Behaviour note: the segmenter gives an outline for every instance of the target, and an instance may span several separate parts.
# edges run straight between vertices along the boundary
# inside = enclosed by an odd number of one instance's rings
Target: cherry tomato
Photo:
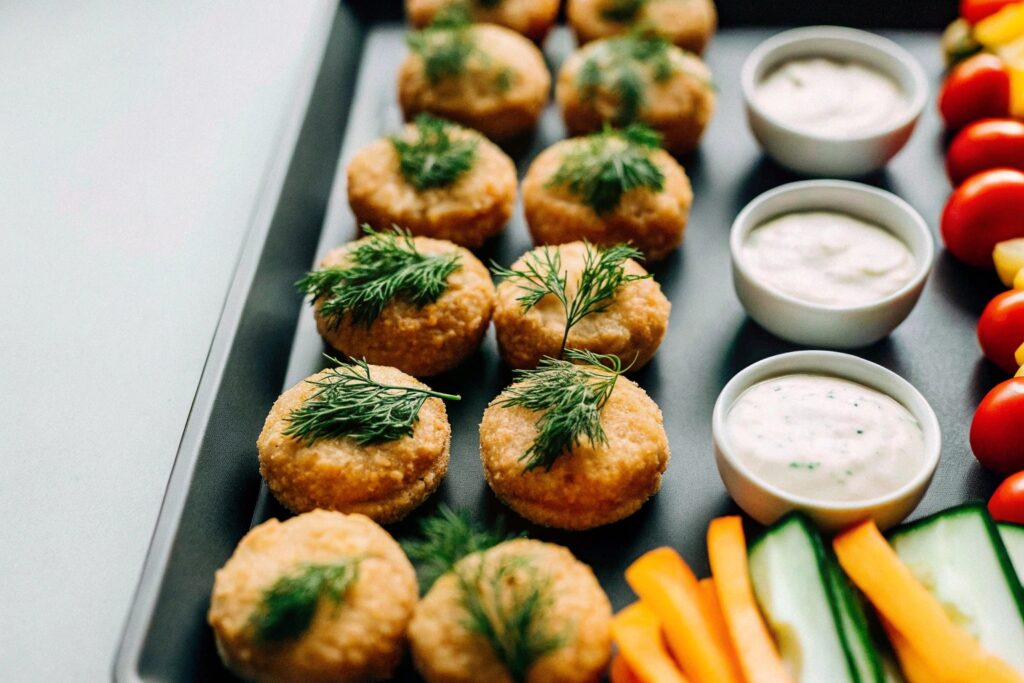
[[[1004,61],[994,54],[982,53],[968,58],[952,69],[941,89],[938,104],[941,115],[949,129],[958,129],[967,124],[984,118],[1005,117],[1010,114],[1010,71]]]
[[[972,25],[991,15],[996,13],[1004,7],[1022,1],[1020,0],[961,0],[960,5],[960,16]]]
[[[977,332],[979,341],[985,356],[1011,375],[1017,371],[1018,367],[1015,356],[1016,351],[1024,341],[1024,290],[1010,290],[996,296],[985,308],[979,321]]]
[[[1014,119],[984,119],[964,127],[956,136],[947,151],[947,172],[954,185],[958,185],[969,177],[982,171],[997,168],[1014,168],[1024,171],[1024,122]]]
[[[1001,383],[991,390],[982,401],[974,416],[970,432],[970,443],[975,456],[984,467],[1002,474],[1011,474],[1024,470],[1024,378],[1014,378]]]
[[[994,268],[992,252],[998,242],[1024,236],[1024,172],[1012,169],[994,169],[973,175],[957,188],[948,200],[941,219],[941,233],[947,249],[958,259],[972,266]]]
[[[1024,471],[1020,471],[1004,480],[994,493],[988,504],[988,509],[994,520],[1001,522],[1008,522],[1018,524],[1024,524]]]

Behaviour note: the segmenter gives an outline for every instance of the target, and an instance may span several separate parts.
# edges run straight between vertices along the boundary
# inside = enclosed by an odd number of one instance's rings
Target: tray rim
[[[111,675],[113,681],[143,681],[138,666],[185,504],[201,446],[221,384],[242,314],[257,274],[257,266],[282,196],[300,133],[305,123],[321,68],[342,5],[334,0],[317,0],[319,6],[311,36],[307,39],[298,70],[298,82],[293,88],[292,103],[278,128],[273,152],[262,177],[216,326],[182,432],[140,574],[133,593],[112,664]]]

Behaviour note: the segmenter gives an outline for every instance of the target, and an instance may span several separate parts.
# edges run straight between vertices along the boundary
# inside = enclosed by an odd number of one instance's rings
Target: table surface
[[[8,453],[0,500],[7,524],[0,532],[0,676],[5,680],[104,679],[142,562],[177,445],[254,201],[299,69],[299,56],[331,9],[328,2],[203,3],[202,8],[112,1],[47,13],[47,3],[5,3],[0,12],[0,94],[0,156],[19,162],[0,166],[0,374],[4,411],[0,433]],[[973,279],[953,298],[964,269],[942,255],[922,304],[942,309],[948,325],[930,325],[917,313],[890,339],[866,352],[874,360],[903,365],[919,385],[962,387],[962,400],[939,411],[959,418],[943,424],[947,457],[956,459],[945,486],[961,481],[964,495],[988,488],[966,453],[966,425],[960,420],[998,376],[985,362],[964,366],[943,359],[964,356],[965,331],[996,286]],[[934,112],[929,110],[918,135],[887,171],[872,180],[902,195],[935,226],[947,188],[913,183],[916,168],[936,165],[941,141]],[[719,191],[701,201],[738,205],[777,181],[779,170],[755,156],[723,163],[699,154],[692,169]],[[675,311],[672,325],[679,330],[702,322],[692,316],[716,315],[719,338],[737,351],[734,366],[784,348],[744,320],[737,306],[725,312]],[[724,84],[722,108],[708,136],[748,136],[731,84]],[[699,259],[689,260],[685,278],[703,287],[730,287],[726,269],[705,270]],[[940,62],[930,40],[916,39],[907,44],[937,80]],[[688,252],[717,237],[708,224],[688,237]],[[729,59],[718,62],[718,78],[731,78],[740,66]],[[723,368],[708,368],[698,389],[710,391]],[[922,508],[935,509],[939,491],[932,492]],[[60,377],[57,388],[39,381],[43,377]],[[741,178],[731,174],[738,165],[748,169]]]
[[[77,3],[49,1],[0,3],[0,298],[0,434],[4,471],[0,486],[0,604],[0,680],[106,680],[177,447],[256,198],[301,72],[301,59],[335,9],[328,0],[211,0],[200,3],[101,1]]]

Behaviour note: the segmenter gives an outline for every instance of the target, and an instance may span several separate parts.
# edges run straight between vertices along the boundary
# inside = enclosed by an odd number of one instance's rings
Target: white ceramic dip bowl
[[[931,232],[922,217],[908,204],[893,194],[863,184],[836,180],[813,180],[782,185],[757,197],[742,210],[732,225],[730,240],[733,280],[737,295],[750,317],[763,327],[777,336],[797,344],[838,349],[856,348],[871,344],[888,335],[909,315],[918,301],[932,267],[935,247]],[[751,231],[773,219],[786,214],[807,211],[829,211],[847,214],[885,229],[905,244],[915,259],[915,268],[912,278],[902,287],[886,297],[863,304],[851,306],[828,305],[802,300],[772,287],[757,276],[744,262],[744,245]]]
[[[865,175],[883,167],[899,152],[910,138],[927,100],[928,84],[922,67],[908,52],[892,41],[868,32],[841,27],[817,26],[786,31],[764,41],[749,56],[742,67],[741,84],[749,126],[762,148],[781,165],[803,175],[829,177],[853,177]],[[817,57],[867,66],[892,79],[899,87],[906,99],[906,110],[885,123],[862,132],[828,134],[803,130],[770,114],[758,103],[757,88],[766,76],[788,60]]]
[[[791,510],[799,510],[811,517],[823,531],[833,532],[872,517],[881,529],[896,526],[912,512],[926,492],[938,464],[941,448],[941,434],[936,416],[926,399],[907,381],[882,366],[848,354],[826,351],[799,351],[775,356],[756,363],[736,374],[721,391],[714,407],[712,423],[715,460],[721,477],[731,497],[750,516],[763,524],[770,524]],[[818,500],[788,492],[754,473],[738,458],[730,447],[726,421],[731,408],[746,390],[764,381],[792,374],[826,375],[851,381],[885,394],[903,406],[918,422],[923,433],[924,455],[919,471],[912,479],[895,491],[869,499],[849,501]]]

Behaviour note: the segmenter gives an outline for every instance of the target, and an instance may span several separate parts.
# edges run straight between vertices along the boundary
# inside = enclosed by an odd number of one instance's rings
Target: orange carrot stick
[[[792,678],[784,666],[773,639],[765,623],[755,599],[748,571],[747,550],[741,519],[737,516],[715,518],[710,524],[707,537],[709,559],[720,606],[741,667],[747,683],[792,683]]]
[[[1024,678],[1006,663],[985,650],[972,638],[952,622],[940,604],[914,576],[881,534],[873,521],[867,521],[836,537],[833,545],[841,566],[880,613],[904,639],[929,670],[955,681],[983,681],[987,683],[1024,683]]]
[[[660,623],[655,613],[640,601],[621,610],[612,620],[612,635],[619,649],[619,654],[633,674],[640,683],[686,683],[686,679],[666,648]]]
[[[726,652],[735,670],[742,671],[740,663],[731,639],[719,601],[714,578],[705,578],[698,581],[702,608],[706,619],[711,626],[717,642],[722,650]]]
[[[894,649],[904,677],[908,683],[949,683],[946,679],[933,673],[927,666],[918,653],[914,651],[909,642],[889,623],[883,617],[881,621],[885,631]]]
[[[657,616],[663,627],[670,649],[688,677],[700,683],[743,683],[742,675],[734,666],[727,653],[722,651],[702,609],[697,579],[678,553],[665,546],[649,552],[637,559],[625,572],[627,581],[641,599]]]
[[[644,683],[629,667],[621,653],[618,653],[613,657],[609,672],[611,683]]]

